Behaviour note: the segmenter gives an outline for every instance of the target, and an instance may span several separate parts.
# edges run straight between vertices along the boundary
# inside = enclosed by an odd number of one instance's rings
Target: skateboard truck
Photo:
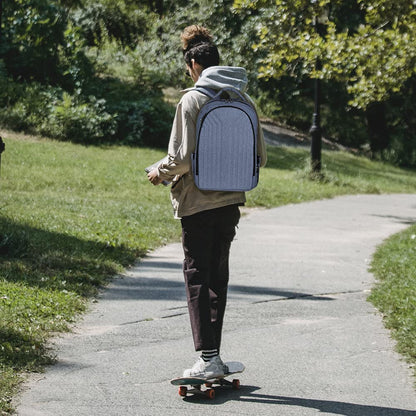
[[[212,387],[215,385],[225,386],[229,386],[236,390],[240,389],[240,379],[234,379],[231,381],[224,379],[226,378],[215,379],[216,380],[209,381],[204,384],[206,388],[204,391],[202,388],[203,384],[193,385],[189,388],[184,385],[179,386],[178,394],[182,397],[187,397],[188,393],[195,394],[199,394],[205,396],[210,399],[215,399],[215,391]]]
[[[181,397],[185,397],[189,394],[195,394],[204,396],[210,399],[215,399],[215,391],[213,386],[229,386],[236,390],[240,388],[240,379],[234,379],[231,381],[226,379],[234,374],[243,372],[245,368],[243,364],[239,362],[228,362],[224,364],[227,370],[224,376],[207,379],[194,377],[181,377],[171,380],[171,384],[179,386],[178,392]]]

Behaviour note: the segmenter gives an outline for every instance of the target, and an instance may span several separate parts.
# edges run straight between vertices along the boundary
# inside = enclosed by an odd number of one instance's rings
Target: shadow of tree
[[[41,338],[34,333],[30,333],[26,331],[24,333],[8,327],[0,327],[0,364],[4,364],[17,370],[30,371],[38,371],[44,366],[53,363],[54,361],[48,349]]]
[[[416,411],[387,407],[357,404],[338,401],[322,400],[274,395],[256,393],[261,387],[244,385],[240,390],[234,390],[224,387],[219,387],[215,389],[218,390],[215,400],[203,399],[199,396],[189,396],[183,399],[191,403],[195,402],[213,405],[221,405],[229,401],[244,402],[248,402],[276,407],[276,414],[283,411],[282,406],[288,406],[295,408],[299,408],[298,413],[302,414],[301,408],[316,409],[321,413],[334,415],[351,416],[416,416]],[[278,406],[281,406],[280,411]]]
[[[19,282],[35,287],[51,289],[72,291],[82,296],[90,296],[95,294],[98,288],[104,284],[124,267],[134,262],[140,256],[144,256],[143,252],[124,246],[110,246],[100,242],[83,240],[67,234],[57,233],[35,228],[28,225],[14,223],[7,219],[0,217],[0,278],[9,282]]]
[[[383,215],[375,215],[375,214],[371,216],[386,218],[392,219],[395,222],[407,225],[412,225],[416,223],[416,217],[405,217],[401,216]]]

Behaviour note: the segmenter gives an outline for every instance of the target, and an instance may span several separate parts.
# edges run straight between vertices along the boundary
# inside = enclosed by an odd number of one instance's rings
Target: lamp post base
[[[322,136],[322,130],[320,126],[320,122],[319,118],[320,118],[318,114],[314,113],[313,116],[313,122],[312,126],[310,130],[311,138],[311,166],[312,172],[321,172],[321,158]]]

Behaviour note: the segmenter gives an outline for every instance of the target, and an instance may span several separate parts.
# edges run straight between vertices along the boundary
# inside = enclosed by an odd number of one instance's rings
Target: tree
[[[63,45],[67,18],[65,10],[57,4],[52,3],[45,0],[13,0],[3,3],[3,25],[1,54],[7,69],[14,77],[19,77],[24,79],[47,80],[52,83],[57,82],[57,68],[59,64],[59,45]]]
[[[149,0],[148,3],[151,10],[156,13],[161,17],[163,16],[164,10],[164,1],[162,0]]]
[[[128,1],[118,0],[104,0],[98,1],[88,0],[84,0],[84,4],[76,9],[71,15],[74,26],[79,28],[89,47],[90,46],[100,46],[107,40],[112,40],[116,41],[123,47],[134,47],[138,41],[146,36],[152,21],[152,16],[144,7]]]
[[[370,103],[382,101],[388,98],[392,92],[397,92],[412,75],[416,73],[416,13],[413,0],[402,0],[398,3],[387,0],[260,0],[236,0],[234,4],[237,10],[254,8],[262,10],[262,23],[259,29],[261,41],[253,47],[265,50],[267,55],[260,70],[260,76],[278,78],[285,75],[303,75],[347,82],[351,98],[351,104],[359,108],[366,108]],[[322,16],[326,16],[325,21],[318,22],[325,28],[318,34],[312,23]],[[322,70],[316,69],[315,62],[319,58],[322,64]],[[350,19],[346,19],[345,10],[348,6]]]
[[[260,41],[253,45],[254,50],[262,50],[266,55],[260,66],[260,76],[266,79],[281,79],[288,76],[299,78],[316,78],[344,84],[349,97],[349,106],[366,112],[373,151],[381,150],[386,147],[389,141],[386,136],[387,128],[383,122],[386,118],[384,102],[394,95],[400,93],[412,77],[416,75],[416,13],[413,0],[402,0],[398,3],[385,0],[235,0],[234,6],[237,11],[260,10],[263,19],[259,27]],[[322,64],[318,67],[314,64],[319,59]],[[314,22],[319,24],[319,30],[315,30]],[[375,116],[379,122],[374,124]],[[381,130],[376,124],[382,124]]]

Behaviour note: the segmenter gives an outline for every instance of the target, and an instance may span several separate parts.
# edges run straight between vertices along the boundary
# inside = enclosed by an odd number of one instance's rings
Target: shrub
[[[98,79],[89,86],[88,93],[105,100],[108,112],[115,115],[115,119],[117,124],[114,135],[113,140],[118,142],[136,146],[166,147],[168,142],[173,116],[173,108],[164,101],[159,87],[156,86],[152,87],[151,83],[143,83],[143,78],[135,78],[135,81],[125,81],[115,78]],[[158,82],[154,78],[152,82]]]
[[[27,131],[38,132],[38,127],[48,115],[50,101],[55,99],[61,92],[60,88],[46,87],[36,82],[30,83],[20,83],[12,82],[9,78],[7,86],[7,89],[2,97],[2,108],[0,108],[0,123],[5,127],[19,131]]]
[[[88,144],[113,143],[122,143],[135,146],[166,147],[168,142],[173,112],[171,106],[164,102],[162,96],[154,92],[151,96],[145,95],[133,85],[116,80],[104,81],[96,81],[96,86],[89,91],[95,93],[85,96],[79,88],[72,94],[58,87],[45,86],[38,83],[14,83],[2,77],[0,70],[0,85],[7,85],[6,91],[10,90],[10,95],[0,93],[0,125],[18,131],[23,131],[45,135],[56,139]]]
[[[89,97],[89,101],[84,101],[79,91],[73,96],[66,92],[63,93],[62,99],[54,103],[50,107],[50,112],[47,118],[39,127],[40,133],[56,138],[87,144],[96,143],[114,135],[116,128],[115,116],[106,111],[106,102],[102,99],[97,99],[93,96]]]

